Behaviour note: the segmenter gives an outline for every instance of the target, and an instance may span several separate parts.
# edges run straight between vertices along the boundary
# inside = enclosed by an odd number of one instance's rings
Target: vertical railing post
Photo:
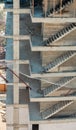
[[[62,0],[60,0],[60,18],[62,15],[62,8],[61,10],[62,6]]]
[[[32,13],[34,17],[34,0],[32,0]]]

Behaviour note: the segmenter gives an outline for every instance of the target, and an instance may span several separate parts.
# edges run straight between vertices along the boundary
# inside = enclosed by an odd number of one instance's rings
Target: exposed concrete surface
[[[43,130],[47,130],[47,129],[48,128],[48,130],[51,130],[50,129],[50,128],[54,130],[73,130],[71,129],[76,130],[76,123],[74,122],[65,122],[67,123],[63,123],[57,124],[59,123],[52,124],[48,124],[48,127],[47,126],[47,124],[40,124],[40,128],[38,129]]]
[[[6,34],[5,33],[5,22],[6,16],[6,12],[3,12],[4,3],[0,3],[0,36],[2,32],[2,35]],[[0,102],[0,130],[6,130],[6,122],[4,122],[4,118],[3,120],[5,112],[5,108],[3,108],[4,103]],[[0,92],[0,101],[5,101],[6,99],[6,94],[1,94]],[[5,39],[4,39],[0,37],[0,45],[5,44]],[[0,76],[0,83],[3,84],[1,83],[5,84],[4,80],[3,79],[2,80]],[[0,74],[1,72],[5,78],[5,72],[4,74],[3,70],[0,70]],[[3,56],[2,59],[4,59]],[[1,49],[0,52],[1,54]],[[1,56],[0,58],[1,60]]]
[[[0,130],[6,130],[6,122],[3,122],[2,119],[2,115],[3,109],[1,103],[0,104]]]

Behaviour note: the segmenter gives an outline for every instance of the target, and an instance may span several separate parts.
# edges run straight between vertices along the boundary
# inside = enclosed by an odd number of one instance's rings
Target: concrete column
[[[15,73],[19,76],[19,63],[18,65],[19,57],[19,40],[17,40],[13,39],[13,58],[14,62],[13,69]],[[18,85],[19,79],[14,75],[13,75],[14,89],[14,104],[17,103],[15,104],[19,104],[19,89]],[[14,14],[13,17],[13,35],[19,35],[19,14]]]
[[[19,57],[19,40],[17,40],[13,39],[13,58],[14,62],[13,69],[15,73],[19,76],[19,63],[18,65]],[[14,75],[13,75],[14,89],[14,104],[19,104],[19,89],[18,85],[19,79]],[[16,14],[14,11],[13,16],[13,35],[18,36],[19,34],[19,14]],[[17,8],[15,9],[19,8],[19,1],[21,0],[13,0],[13,8]]]
[[[15,125],[18,125],[19,123],[19,111],[18,107],[14,107],[14,121],[13,121]]]
[[[15,11],[13,14],[13,35],[19,35],[19,14],[15,14]]]
[[[13,54],[13,59],[16,60],[14,61],[19,60],[19,41],[18,40],[14,40],[13,43],[13,49],[14,53]],[[16,63],[16,65],[17,65],[17,64]]]
[[[19,84],[19,80],[13,73],[13,85],[14,83],[13,88],[13,103],[14,107],[13,120],[14,124],[13,129],[16,130],[23,130],[23,129],[23,128],[19,128],[20,123],[19,120],[20,122],[19,117],[20,119],[19,114],[19,105],[18,107],[19,103],[19,86],[18,82]],[[13,63],[14,61],[13,67],[13,71],[17,74],[15,75],[19,76],[19,40],[18,40],[14,38],[13,41]],[[13,14],[13,35],[15,36],[19,36],[20,32],[19,31],[20,27],[19,29],[19,14],[14,11]],[[20,8],[20,3],[19,5],[20,0],[13,0],[13,9],[17,9]],[[27,126],[27,127],[24,128],[26,130],[30,129],[28,127],[28,123],[29,122],[24,122]],[[25,119],[27,119],[27,116],[25,116]],[[22,121],[23,122],[23,119],[21,119]],[[22,123],[21,125],[23,125]]]
[[[44,0],[43,3],[43,11],[45,12],[45,16],[46,18],[47,7],[48,9],[48,4],[47,0]]]
[[[13,70],[16,74],[17,75],[19,76],[19,40],[13,39],[13,59],[14,65],[13,66]],[[19,104],[19,89],[18,82],[19,84],[19,80],[13,73],[13,82],[14,86],[13,87],[13,98],[14,104]],[[14,11],[13,16],[13,35],[15,36],[19,36],[19,14],[16,14]],[[19,122],[19,108],[18,107],[14,107],[14,114],[13,118],[14,116],[13,120],[14,124],[14,128],[12,129],[16,130],[19,130],[19,127],[15,127],[18,126]],[[16,9],[14,8],[18,9],[20,6],[20,2],[19,4],[20,0],[13,0],[13,9]]]
[[[14,62],[13,66],[13,70],[16,74],[17,75],[19,76],[19,40],[16,40],[14,37],[13,42],[13,62]],[[18,82],[19,84],[19,80],[13,73],[13,84],[14,82],[13,91],[13,100],[14,104],[19,104],[19,87]],[[19,14],[16,14],[14,11],[13,16],[13,34],[14,36],[18,36],[19,34]],[[18,107],[14,107],[14,113],[13,118],[14,116],[13,121],[14,125],[18,125],[19,123],[19,108]],[[19,2],[21,1],[19,0],[13,0],[13,8],[15,9],[16,8],[17,10],[20,6]],[[19,128],[18,127],[14,127],[14,130],[19,130]]]
[[[32,0],[32,13],[34,17],[34,0]]]
[[[13,0],[13,8],[17,8],[16,9],[20,7],[20,0]]]

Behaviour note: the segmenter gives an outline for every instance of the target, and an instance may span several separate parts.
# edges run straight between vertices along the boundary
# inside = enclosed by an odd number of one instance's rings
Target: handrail
[[[8,82],[8,81],[0,72],[0,77],[1,75],[2,79],[4,79],[4,82],[5,80],[7,84]]]

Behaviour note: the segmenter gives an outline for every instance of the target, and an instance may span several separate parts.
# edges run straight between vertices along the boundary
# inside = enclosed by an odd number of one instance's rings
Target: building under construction
[[[8,79],[7,88],[7,130],[51,130],[49,129],[57,130],[61,130],[66,130],[70,127],[71,129],[75,130],[76,114],[76,0],[12,0],[14,1],[7,0],[5,6],[5,11],[7,11],[6,32],[5,38],[7,39],[6,55],[7,67],[7,81]],[[71,127],[72,122],[73,124],[72,128]]]

